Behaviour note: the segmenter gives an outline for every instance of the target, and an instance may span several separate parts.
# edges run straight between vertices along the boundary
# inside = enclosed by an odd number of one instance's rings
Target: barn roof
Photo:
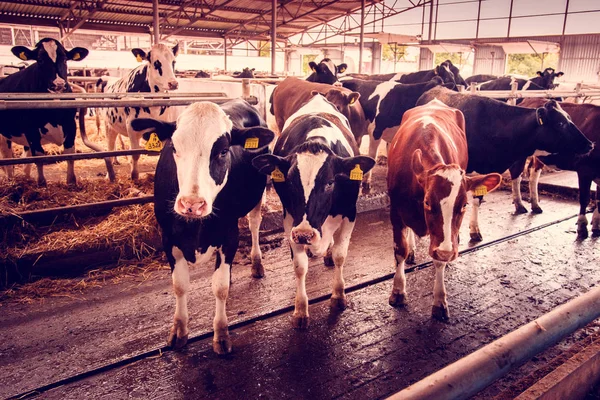
[[[35,25],[61,27],[67,32],[77,29],[83,29],[140,33],[151,33],[153,21],[153,8],[151,0],[1,0],[0,5],[0,23]],[[172,35],[221,38],[225,37],[261,40],[268,39],[271,21],[271,0],[159,0],[159,10],[160,32],[163,38]],[[358,10],[361,6],[361,0],[277,0],[278,7],[277,18],[277,37],[282,40]],[[379,0],[366,1],[367,6]]]

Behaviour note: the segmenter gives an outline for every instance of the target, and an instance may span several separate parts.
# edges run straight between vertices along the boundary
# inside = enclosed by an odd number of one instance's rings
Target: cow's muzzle
[[[315,229],[311,229],[293,228],[291,234],[291,238],[294,243],[299,244],[304,244],[308,245],[313,244],[314,241],[318,240],[318,235]]]
[[[181,196],[176,202],[175,207],[175,211],[179,214],[188,217],[196,218],[200,218],[206,216],[208,207],[206,202],[204,198],[199,197],[195,196]]]
[[[168,82],[169,91],[170,90],[174,90],[178,89],[178,83],[175,79],[175,81],[172,81]]]

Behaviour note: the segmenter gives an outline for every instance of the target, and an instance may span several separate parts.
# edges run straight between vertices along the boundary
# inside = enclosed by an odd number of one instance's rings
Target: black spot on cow
[[[164,111],[165,112],[167,108],[167,106],[161,106],[160,110],[160,114],[158,115],[163,115]]]
[[[135,118],[138,118],[139,117],[140,109],[139,107],[134,107],[135,113]]]
[[[40,133],[43,135],[47,134],[48,133],[48,129],[44,126],[43,125],[40,129]]]
[[[122,117],[119,115],[118,119],[121,124],[122,122]]]
[[[156,60],[153,64],[155,69],[157,70],[160,76],[164,75],[163,74],[162,69],[162,63],[158,60]]]
[[[157,85],[154,85],[154,90],[155,92],[159,92],[160,89],[159,88]]]
[[[129,115],[130,113],[130,109],[129,107],[125,107],[124,110],[126,115]]]
[[[145,113],[150,114],[150,108],[146,107],[143,107],[142,109]]]

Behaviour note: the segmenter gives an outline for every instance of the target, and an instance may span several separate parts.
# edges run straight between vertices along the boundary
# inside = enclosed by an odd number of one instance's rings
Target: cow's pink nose
[[[195,216],[201,216],[206,209],[206,204],[205,199],[197,197],[181,197],[179,201],[180,210],[182,214],[187,214]]]
[[[178,88],[178,82],[176,81],[170,81],[168,84],[170,90],[174,90]]]
[[[315,236],[315,234],[314,230],[302,230],[298,229],[296,230],[292,230],[291,236],[293,241],[298,244],[310,244],[312,240]]]

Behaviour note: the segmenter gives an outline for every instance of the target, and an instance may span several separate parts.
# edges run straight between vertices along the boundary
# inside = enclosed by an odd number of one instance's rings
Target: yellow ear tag
[[[75,61],[79,60],[81,57],[79,53],[75,53],[73,57],[71,58]]]
[[[350,176],[349,174],[350,180],[362,181],[363,177],[363,172],[361,169],[359,164],[356,164],[355,168],[350,171]]]
[[[273,172],[272,170],[271,177],[273,182],[280,183],[285,181],[285,177],[283,173],[280,171],[278,167],[277,166]]]
[[[540,117],[538,120],[539,121],[539,125],[542,126],[543,125],[543,121]]]
[[[142,57],[138,54],[136,55],[136,59],[138,62],[142,62],[143,61]]]
[[[344,73],[346,70],[346,68],[341,68],[339,71],[339,73]]]
[[[27,60],[27,55],[26,57],[25,52],[21,52],[19,55],[19,58],[23,60]]]
[[[349,104],[351,105],[355,103],[356,99],[354,96],[350,101]]]
[[[163,144],[158,137],[156,133],[152,133],[149,139],[146,143],[145,145],[145,149],[149,151],[161,151],[163,147]]]
[[[254,149],[258,148],[259,144],[259,139],[257,138],[247,138],[245,142],[244,147],[246,149]]]
[[[481,186],[477,186],[473,191],[473,196],[482,196],[488,194],[487,187],[483,185],[479,185]]]

